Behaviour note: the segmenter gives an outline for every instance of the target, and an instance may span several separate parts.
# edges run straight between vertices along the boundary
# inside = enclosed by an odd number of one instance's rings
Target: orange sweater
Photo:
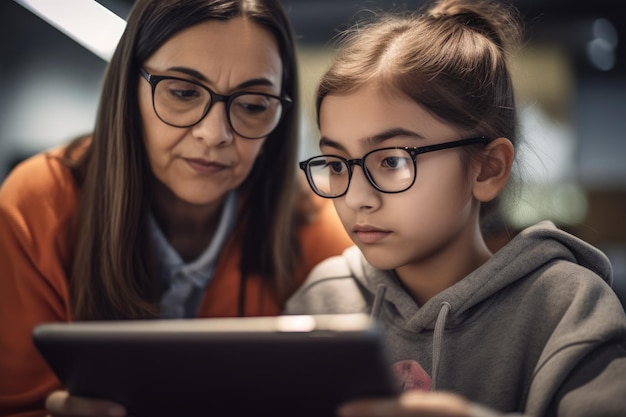
[[[69,224],[77,212],[78,190],[68,169],[52,156],[60,154],[60,149],[37,155],[19,165],[5,180],[0,189],[0,416],[44,416],[44,400],[51,391],[61,388],[60,384],[34,347],[31,336],[34,326],[42,322],[71,321],[68,293],[68,273],[71,262]],[[296,279],[301,283],[312,267],[327,257],[338,254],[352,243],[344,232],[330,202],[322,201],[319,215],[310,223],[302,227],[299,233],[304,261]],[[239,267],[240,249],[238,243],[231,238],[221,253],[213,278],[209,284],[200,309],[199,317],[236,316],[240,275]],[[261,315],[278,315],[282,308],[268,291],[261,291],[260,278],[252,276],[247,279],[246,296],[246,314]]]

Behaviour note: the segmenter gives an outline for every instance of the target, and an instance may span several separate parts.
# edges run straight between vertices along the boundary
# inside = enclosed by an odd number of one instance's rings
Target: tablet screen
[[[133,417],[208,416],[314,417],[334,416],[336,407],[347,400],[359,397],[388,396],[397,392],[381,332],[367,315],[333,315],[100,322],[53,323],[40,325],[33,331],[33,340],[45,359],[67,389],[74,395],[109,399],[124,405]]]

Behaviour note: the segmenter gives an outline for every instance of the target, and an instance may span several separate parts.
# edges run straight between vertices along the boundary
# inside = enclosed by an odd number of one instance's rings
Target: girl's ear
[[[481,157],[476,163],[475,177],[473,185],[473,195],[479,202],[487,202],[493,200],[504,188],[509,178],[511,171],[514,158],[514,148],[510,140],[506,138],[501,137],[491,141],[483,151]]]

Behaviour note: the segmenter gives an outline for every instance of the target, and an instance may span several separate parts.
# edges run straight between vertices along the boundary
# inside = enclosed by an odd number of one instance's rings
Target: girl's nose
[[[379,193],[368,180],[365,173],[361,167],[354,164],[351,180],[344,198],[345,198],[345,204],[351,209],[355,211],[370,210],[374,210],[378,208],[380,204],[380,197]]]

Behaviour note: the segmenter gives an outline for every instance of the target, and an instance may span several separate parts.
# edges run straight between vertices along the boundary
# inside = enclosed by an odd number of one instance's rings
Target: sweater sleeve
[[[32,341],[32,331],[36,325],[45,322],[70,321],[67,282],[69,231],[76,205],[76,190],[69,171],[51,154],[39,154],[18,165],[3,182],[0,191],[0,416],[41,416],[45,414],[44,405],[45,398],[51,391],[60,387],[59,382],[39,354]]]
[[[623,416],[626,411],[626,341],[623,337],[622,340],[604,344],[585,357],[572,371],[565,383],[556,394],[547,415],[577,417],[600,415],[605,416]]]
[[[554,263],[554,269],[559,275],[544,273],[543,282],[551,285],[554,290],[550,291],[553,311],[560,311],[551,321],[555,325],[536,365],[526,404],[526,412],[530,415],[573,417],[586,416],[623,416],[626,408],[626,318],[622,305],[613,290],[600,276],[577,265],[560,261]]]

